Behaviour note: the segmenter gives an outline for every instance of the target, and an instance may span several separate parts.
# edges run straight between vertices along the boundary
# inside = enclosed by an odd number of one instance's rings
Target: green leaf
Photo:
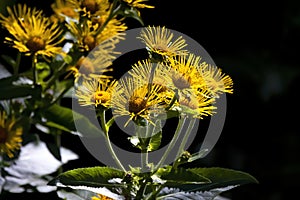
[[[36,64],[36,68],[38,76],[39,81],[42,81],[43,80],[50,75],[51,71],[50,72],[50,68],[48,64],[44,62],[39,62]]]
[[[68,171],[63,173],[59,175],[48,183],[48,185],[57,186],[61,185],[62,184],[66,186],[77,186],[98,187],[105,187],[109,188],[117,185],[114,183],[109,183],[108,181],[114,178],[123,178],[125,174],[123,171],[114,168],[106,167],[90,167],[88,168],[80,168]]]
[[[92,124],[88,118],[81,114],[76,112],[69,108],[55,104],[54,104],[43,112],[43,116],[48,120],[47,122],[50,127],[53,127],[70,132],[76,132],[78,131],[86,136],[100,136],[100,135],[104,136],[104,135],[103,131],[99,129],[93,124]],[[78,127],[82,129],[83,130],[78,130],[74,122],[79,123],[84,125],[84,127]]]
[[[158,149],[161,143],[162,135],[162,131],[161,131],[157,133],[151,137],[149,143],[148,147],[148,151],[154,151]]]
[[[128,6],[129,5],[122,4],[122,9],[119,10],[118,13],[119,14],[125,17],[130,17],[138,21],[139,23],[140,21],[140,24],[144,26],[144,23],[140,15],[140,13],[136,8]]]
[[[34,89],[31,85],[23,83],[18,83],[21,81],[17,79],[20,77],[10,77],[6,78],[0,79],[0,100],[4,100],[9,99],[23,97],[34,95],[40,91]]]
[[[51,142],[47,142],[46,145],[51,154],[58,160],[61,161],[61,157],[60,148],[57,144]]]
[[[213,168],[191,168],[186,170],[188,171],[198,175],[203,176],[211,180],[211,183],[199,185],[195,187],[195,185],[187,185],[180,187],[181,189],[188,190],[196,190],[200,191],[209,190],[214,188],[218,188],[230,186],[235,185],[240,185],[252,183],[258,183],[258,181],[251,175],[247,173],[240,171],[230,169],[215,167],[211,167]]]
[[[161,179],[166,181],[165,186],[168,187],[176,187],[180,186],[184,184],[193,184],[199,185],[207,183],[211,183],[210,179],[202,175],[189,171],[184,168],[179,168],[173,171],[171,166],[169,166],[165,168],[160,168],[157,173],[157,174]]]

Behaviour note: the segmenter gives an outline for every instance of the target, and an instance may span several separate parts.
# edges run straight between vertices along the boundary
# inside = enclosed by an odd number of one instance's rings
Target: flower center
[[[147,101],[146,100],[146,99],[139,97],[134,97],[130,100],[129,101],[129,112],[137,114],[138,113],[144,109],[146,108]]]
[[[27,41],[26,46],[31,52],[37,52],[37,51],[45,49],[46,44],[45,44],[44,40],[40,37],[38,36],[36,36],[31,38]]]
[[[183,89],[190,88],[190,84],[189,80],[184,77],[180,74],[176,74],[174,75],[173,75],[172,79],[173,83],[175,86],[176,87],[181,90]]]
[[[4,144],[6,142],[8,135],[6,131],[3,127],[0,127],[0,144]]]
[[[111,97],[110,95],[111,94],[105,91],[98,91],[96,92],[95,92],[92,98],[92,101],[96,101],[95,102],[99,101],[101,103],[105,103],[109,101]]]
[[[90,50],[94,49],[96,45],[96,41],[94,37],[89,35],[87,36],[85,36],[83,40],[83,43],[88,46],[88,50]]]
[[[86,11],[91,12],[89,13],[93,14],[97,11],[99,10],[99,6],[95,0],[83,0],[82,4],[83,5],[81,6],[86,8]]]
[[[94,73],[95,69],[94,71],[94,66],[92,62],[87,59],[83,57],[81,58],[80,58],[76,65],[76,68],[78,68],[80,72],[80,73],[84,74],[88,75],[86,74]]]

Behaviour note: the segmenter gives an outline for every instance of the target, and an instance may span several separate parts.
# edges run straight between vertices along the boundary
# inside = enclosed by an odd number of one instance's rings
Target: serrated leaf
[[[194,173],[185,169],[186,168],[179,168],[175,170],[170,170],[172,169],[171,166],[169,166],[165,168],[160,168],[157,173],[158,176],[163,180],[167,181],[165,184],[166,187],[177,187],[181,185],[188,184],[194,184],[199,185],[206,183],[211,183],[210,179],[202,175]]]
[[[231,169],[221,168],[217,167],[214,167],[210,168],[191,168],[186,170],[195,174],[203,176],[211,180],[211,183],[204,184],[196,186],[191,184],[187,185],[182,185],[180,188],[184,190],[197,190],[201,191],[208,190],[215,188],[228,187],[226,186],[236,185],[240,185],[252,183],[258,183],[258,182],[253,176],[249,174],[244,172]]]
[[[160,193],[159,195],[160,196],[155,199],[159,200],[161,199],[168,200],[196,200],[194,199],[201,200],[218,200],[224,199],[219,196],[222,192],[224,192],[230,190],[238,186],[227,186],[229,187],[222,188],[218,188],[207,191],[199,192],[200,191],[194,192],[189,192],[183,191],[177,188],[163,188]]]
[[[123,178],[125,174],[123,171],[114,168],[106,167],[89,167],[87,168],[80,168],[68,171],[61,174],[49,182],[48,185],[57,186],[61,185],[61,184],[65,186],[76,186],[97,187],[105,187],[109,188],[117,185],[115,184],[117,183],[111,183],[108,181],[114,178]],[[118,186],[122,186],[121,184]]]

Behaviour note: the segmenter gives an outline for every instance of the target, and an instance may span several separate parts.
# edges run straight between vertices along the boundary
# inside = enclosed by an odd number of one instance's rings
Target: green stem
[[[99,114],[101,125],[103,131],[106,136],[106,140],[108,148],[113,158],[116,162],[117,165],[125,172],[126,172],[126,170],[118,158],[113,149],[111,142],[109,138],[108,130],[106,125],[105,112],[104,110],[101,110]]]
[[[184,137],[177,153],[176,158],[176,159],[180,157],[183,152],[186,144],[191,132],[194,127],[196,120],[195,118],[192,118],[190,122],[187,130],[185,134],[184,133]]]
[[[61,135],[60,131],[57,130],[55,133],[54,138],[55,136],[55,141],[56,145],[59,149],[60,152],[61,142]],[[63,166],[61,165],[58,169],[57,173],[60,174],[63,172]]]
[[[36,65],[36,54],[34,53],[30,56],[32,56],[32,71],[33,81],[33,85],[36,86],[37,84],[37,80]]]
[[[182,131],[183,126],[186,119],[184,116],[179,116],[179,122],[178,122],[176,130],[174,135],[169,145],[168,146],[168,147],[161,159],[157,165],[155,169],[158,170],[156,169],[160,168],[169,154],[170,152],[173,148],[179,136]]]
[[[21,54],[22,53],[18,52],[15,65],[13,69],[14,70],[13,74],[14,72],[14,75],[17,75],[18,73],[21,60]]]
[[[152,193],[146,200],[155,200],[157,195],[158,195],[159,192],[163,189],[164,185],[161,185],[153,192]]]
[[[148,125],[149,127],[148,123],[146,127],[137,125],[136,128],[136,134],[139,139],[140,143],[141,151],[141,161],[142,171],[145,171],[147,169],[148,161],[148,155],[147,146],[148,146],[146,142],[148,133]],[[144,133],[143,135],[143,131],[146,131],[145,135]]]

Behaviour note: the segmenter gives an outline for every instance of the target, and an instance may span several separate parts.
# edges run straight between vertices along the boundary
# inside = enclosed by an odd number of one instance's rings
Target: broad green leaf
[[[211,183],[210,179],[202,175],[194,173],[191,171],[189,171],[184,168],[179,168],[175,170],[171,170],[172,168],[173,167],[169,166],[165,168],[160,168],[157,173],[157,177],[158,175],[161,179],[166,181],[165,186],[168,187],[177,187],[184,184],[194,184],[199,185],[207,183]]]
[[[191,184],[180,187],[181,189],[188,190],[197,190],[201,191],[208,190],[215,188],[220,188],[235,185],[240,185],[252,183],[258,183],[258,181],[251,175],[247,173],[240,171],[230,169],[215,167],[211,167],[213,168],[191,168],[186,170],[188,171],[198,175],[203,176],[211,180],[211,183],[204,184],[196,186]]]
[[[228,187],[212,189],[212,190],[200,192],[200,191],[193,192],[183,191],[177,188],[163,188],[158,197],[156,197],[156,200],[170,199],[183,200],[196,200],[194,199],[203,200],[215,200],[219,199],[220,200],[224,198],[218,198],[220,194],[226,191],[228,191],[238,186],[228,186]]]
[[[151,137],[149,143],[148,147],[148,151],[154,151],[158,149],[161,143],[162,136],[162,132],[161,131],[157,133]]]
[[[76,112],[69,108],[55,104],[53,105],[43,112],[44,117],[48,120],[48,124],[53,127],[55,127],[61,130],[66,130],[69,132],[74,132],[78,131],[86,136],[98,136],[103,135],[103,131],[102,131],[89,121],[89,119],[82,115]],[[75,124],[76,120],[79,123],[84,124],[84,130],[77,130],[77,128]]]
[[[39,90],[35,90],[32,86],[32,85],[24,83],[20,83],[23,82],[19,79],[18,78],[20,77],[10,77],[6,78],[0,79],[0,100],[3,100],[15,98],[24,97],[28,96],[35,95],[39,92],[41,92]]]
[[[60,184],[67,186],[77,186],[98,187],[108,187],[106,188],[112,187],[117,185],[114,183],[110,183],[109,180],[116,178],[123,178],[125,174],[126,173],[122,171],[114,168],[106,167],[89,167],[87,168],[80,168],[68,171],[61,174],[49,182],[48,185],[57,186],[62,185]],[[118,186],[122,186],[121,184]]]
[[[47,147],[50,152],[57,160],[61,161],[61,158],[60,147],[56,144],[49,141],[46,143],[46,145]]]
[[[55,128],[66,132],[70,132],[71,134],[72,130],[69,129],[64,126],[57,124],[51,121],[47,122],[44,124],[49,127]]]

